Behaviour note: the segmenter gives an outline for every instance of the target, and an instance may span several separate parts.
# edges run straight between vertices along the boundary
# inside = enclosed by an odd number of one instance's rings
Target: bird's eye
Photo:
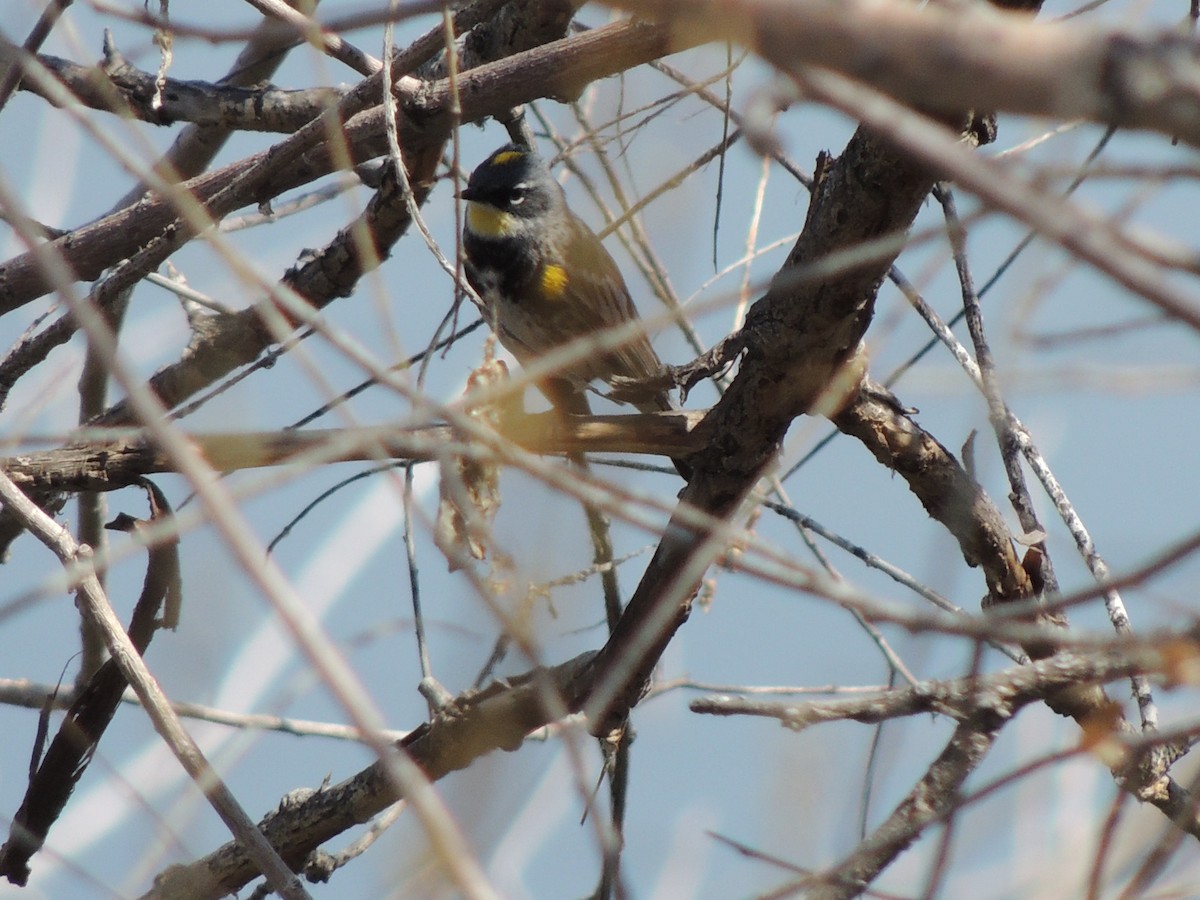
[[[514,185],[509,195],[509,204],[512,206],[518,206],[526,200],[527,186],[523,184]]]

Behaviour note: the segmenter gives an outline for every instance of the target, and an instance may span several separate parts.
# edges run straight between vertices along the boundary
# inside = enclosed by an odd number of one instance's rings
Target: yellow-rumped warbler
[[[510,143],[497,150],[475,169],[460,196],[468,202],[464,232],[465,269],[468,281],[482,299],[500,341],[523,365],[570,341],[639,318],[619,268],[594,232],[567,207],[564,193],[543,161],[531,150]],[[591,353],[537,384],[558,410],[586,415],[590,410],[585,391],[589,383],[597,378],[611,384],[614,377],[643,380],[660,374],[664,368],[644,333],[615,349]],[[667,390],[649,391],[637,397],[625,391],[624,396],[642,412],[677,410]]]

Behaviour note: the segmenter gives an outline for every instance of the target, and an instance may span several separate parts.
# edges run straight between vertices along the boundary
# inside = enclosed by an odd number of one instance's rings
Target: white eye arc
[[[517,206],[524,202],[528,188],[526,183],[522,182],[513,185],[509,200],[510,206]]]

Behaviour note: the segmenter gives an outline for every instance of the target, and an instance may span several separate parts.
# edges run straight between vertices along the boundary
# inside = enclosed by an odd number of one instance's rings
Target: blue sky
[[[988,296],[984,309],[1006,396],[1049,460],[1113,570],[1121,573],[1196,529],[1195,416],[1200,379],[1194,334],[1168,323],[1046,346],[1036,338],[1146,318],[1151,306],[1052,247],[1036,241]],[[786,877],[710,839],[714,831],[805,867],[831,864],[856,844],[864,783],[871,782],[867,821],[877,824],[941,748],[950,730],[946,721],[919,717],[885,727],[873,776],[864,774],[873,729],[836,723],[794,734],[766,721],[704,718],[686,710],[694,691],[672,690],[638,708],[625,868],[631,896],[719,898],[765,891]],[[396,729],[423,721],[404,556],[400,479],[377,476],[339,492],[281,542],[275,558]],[[163,866],[199,857],[228,836],[136,708],[122,708],[34,872],[26,897],[138,896]],[[185,608],[179,633],[159,633],[146,658],[170,697],[234,709],[342,721],[344,717],[205,520],[183,535]],[[438,785],[485,867],[505,897],[581,896],[592,889],[598,862],[594,829],[577,823],[600,762],[593,743],[574,734],[584,772],[574,772],[562,736],[494,755]],[[712,604],[697,610],[664,655],[659,676],[725,684],[879,685],[888,677],[881,655],[845,611],[829,601],[717,569]],[[1088,757],[1037,774],[961,816],[945,896],[1032,897],[1067,896],[1078,890],[1114,789],[1104,767]],[[977,610],[984,583],[903,485],[849,438],[838,438],[786,483],[795,507],[905,569],[969,610]],[[586,527],[578,507],[522,473],[506,470],[497,537],[516,562],[504,601],[526,616],[544,662],[558,662],[603,642],[599,586],[593,579],[523,605],[526,588],[587,567]],[[0,174],[47,224],[69,228],[106,211],[132,182],[65,114],[19,94],[0,115]],[[449,304],[453,286],[415,234],[326,317],[386,365],[422,348]],[[188,725],[253,817],[267,813],[287,791],[347,777],[371,761],[367,749],[349,743]],[[449,574],[427,531],[438,501],[434,468],[416,470],[414,528],[435,673],[452,692],[468,688],[491,649],[497,626],[462,577]],[[361,367],[317,338],[184,421],[193,430],[280,429],[367,376]],[[32,590],[44,592],[33,608],[0,621],[0,678],[71,679],[77,626],[71,599],[49,586],[59,573],[51,556],[27,536],[15,545],[0,591],[0,608]],[[1002,506],[1007,492],[982,401],[946,351],[938,348],[894,388],[924,426],[955,453],[976,428],[979,479]],[[690,297],[711,278],[717,165],[710,165],[645,210],[643,223],[679,296]],[[415,819],[407,816],[314,897],[450,896]],[[721,139],[720,116],[690,99],[641,128],[613,158],[630,196],[641,196]],[[1104,178],[1085,183],[1076,201],[1196,247],[1196,179],[1151,182]],[[231,237],[264,277],[277,280],[305,248],[323,246],[369,198],[359,188],[309,212]],[[61,434],[73,423],[81,343],[72,342],[15,391],[0,423],[4,436]],[[362,467],[239,473],[227,480],[265,544],[320,492]],[[123,349],[146,375],[177,356],[189,337],[179,306],[163,289],[142,285],[134,296]],[[929,201],[898,264],[945,318],[961,305],[937,205]],[[158,57],[144,28],[105,20],[78,3],[45,50],[83,62],[97,58],[104,26],[133,63],[153,70]],[[974,781],[980,783],[1078,740],[1074,726],[1033,707],[1007,730]],[[742,257],[763,164],[741,144],[728,154],[718,244],[720,268]],[[884,285],[868,341],[874,375],[882,378],[926,341],[928,332],[895,288]],[[1189,559],[1125,598],[1137,628],[1177,625],[1193,612],[1198,565]],[[812,104],[798,104],[777,121],[782,146],[807,171],[819,150],[843,147],[855,123]],[[1024,234],[1023,227],[960,194],[977,285],[984,282]],[[0,817],[10,817],[21,797],[36,713],[0,706]],[[887,637],[919,678],[952,677],[970,670],[969,644],[886,628]],[[210,248],[191,245],[173,261],[192,286],[240,309],[258,298]],[[759,247],[793,233],[803,224],[806,191],[772,166],[757,227]],[[642,69],[600,84],[583,99],[595,122],[671,91],[664,77]],[[1195,165],[1195,151],[1155,136],[1120,135],[1102,157],[1104,164]],[[1050,140],[1012,163],[1023,173],[1079,165],[1102,133],[1085,125]],[[424,389],[441,402],[454,399],[483,352],[480,332],[431,364]],[[171,75],[205,79],[227,69],[236,47],[178,38]],[[291,56],[274,81],[289,88],[357,80],[338,64],[301,50]],[[1089,577],[1044,495],[1036,496],[1064,588],[1088,585]],[[921,600],[838,550],[824,549],[853,585],[888,601],[916,606]],[[143,556],[118,538],[109,592],[125,617],[141,584]],[[153,159],[175,132],[88,114],[135,153]],[[351,404],[353,422],[396,422],[412,413],[404,398],[377,387]],[[928,873],[928,840],[881,878],[880,889],[918,894]],[[764,512],[755,538],[807,567],[815,563],[789,525]],[[670,509],[678,479],[603,468],[600,473]],[[452,254],[455,228],[450,187],[442,183],[423,210],[435,239]],[[799,419],[789,433],[781,465],[787,469],[831,429],[824,420]],[[461,130],[462,158],[467,169],[507,137],[495,123]],[[770,73],[751,60],[734,77],[734,107],[743,108],[770,85]],[[1002,117],[997,153],[1046,132],[1054,123]],[[645,317],[660,310],[626,254],[608,239]],[[0,9],[0,29],[24,36],[38,5],[22,0]],[[708,344],[730,331],[732,299],[694,323]],[[725,53],[709,49],[670,61],[696,76],[719,71]],[[0,340],[9,345],[49,303],[43,300],[0,321]],[[206,6],[206,22],[253,23],[250,7],[226,0]],[[1163,822],[1140,811],[1123,832],[1118,859]],[[1117,22],[1167,16],[1163,7],[1111,4],[1100,15]],[[218,165],[271,145],[278,137],[248,134],[230,141]],[[692,355],[680,335],[661,330],[653,340],[664,361],[682,363]],[[655,535],[617,524],[617,555],[649,548]],[[785,257],[787,244],[755,260],[748,277],[762,285]],[[564,182],[574,208],[598,228],[603,221],[574,178]],[[547,101],[539,107],[566,136],[579,129],[568,108]],[[1108,633],[1100,604],[1072,611],[1075,626]],[[129,490],[109,496],[111,510],[145,515],[143,495]],[[698,304],[734,296],[742,269],[699,294]],[[1165,721],[1187,713],[1190,697],[1160,692]],[[644,552],[620,568],[627,596],[648,558]],[[156,479],[177,505],[190,493],[180,477]],[[1193,853],[1171,876],[1192,887],[1198,874]],[[13,235],[0,227],[4,259],[19,251]],[[498,674],[517,674],[529,663],[510,655]],[[708,387],[689,399],[692,409],[714,402]],[[350,36],[378,55],[377,33]],[[197,21],[198,11],[178,7],[179,21]],[[324,2],[325,15],[358,4]],[[431,25],[421,18],[398,41]]]

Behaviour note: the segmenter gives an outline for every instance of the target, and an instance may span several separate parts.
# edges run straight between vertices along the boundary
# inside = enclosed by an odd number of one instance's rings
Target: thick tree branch
[[[61,58],[44,54],[38,55],[37,60],[68,89],[77,101],[90,108],[130,115],[140,120],[163,126],[183,122],[203,126],[248,131],[292,133],[338,102],[344,91],[334,88],[319,87],[300,90],[284,90],[272,87],[246,87],[207,82],[166,79],[157,104],[153,102],[157,92],[156,75],[136,68],[107,46],[105,60],[94,66],[83,66]],[[56,105],[56,97],[39,88],[37,82],[24,82],[22,87]],[[12,50],[0,44],[0,64],[15,61]]]
[[[923,5],[857,0],[605,0],[610,4],[669,25],[676,40],[691,42],[732,42],[746,46],[783,71],[796,72],[805,67],[831,70],[871,86],[911,106],[935,113],[953,115],[971,109],[1086,120],[1127,128],[1149,129],[1200,146],[1200,51],[1191,35],[1172,28],[1152,32],[1091,25],[1080,19],[1065,23],[1045,22],[980,3]]]
[[[951,453],[894,403],[885,399],[887,392],[874,385],[869,385],[831,419],[842,432],[859,440],[881,464],[903,477],[931,517],[941,523],[955,538],[968,565],[982,567],[990,595],[997,599],[1022,599],[1030,596],[1032,585],[1013,546],[1008,528],[1000,511],[974,479],[970,477]]]
[[[691,460],[695,472],[680,501],[720,519],[732,517],[772,460],[793,418],[805,412],[834,412],[856,393],[862,373],[858,344],[871,319],[876,292],[896,253],[878,254],[829,278],[804,278],[805,267],[834,253],[885,235],[906,232],[935,179],[924,167],[888,147],[861,128],[838,159],[820,165],[804,230],[768,293],[753,305],[738,341],[745,350],[738,376],[704,423],[711,432],[710,444]],[[611,638],[596,659],[598,691],[586,700],[592,728],[601,734],[637,702],[663,649],[690,613],[691,596],[708,564],[723,548],[716,533],[699,531],[677,513]]]

